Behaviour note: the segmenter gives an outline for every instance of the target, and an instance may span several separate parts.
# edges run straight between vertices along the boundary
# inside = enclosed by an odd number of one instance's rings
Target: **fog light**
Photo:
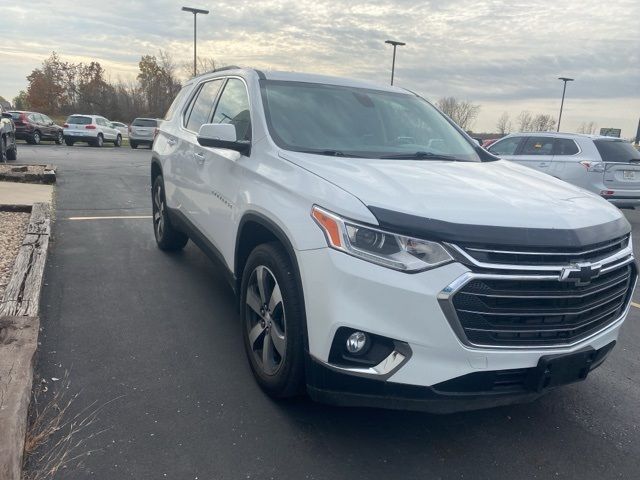
[[[368,340],[367,336],[364,332],[356,331],[350,335],[347,339],[346,346],[348,352],[352,354],[357,354],[363,352]]]

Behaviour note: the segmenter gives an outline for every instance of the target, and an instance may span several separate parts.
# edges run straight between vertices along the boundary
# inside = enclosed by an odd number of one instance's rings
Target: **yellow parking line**
[[[149,215],[131,215],[127,216],[97,216],[75,217],[68,217],[68,220],[102,220],[125,219],[150,219],[153,217]]]
[[[639,304],[635,302],[631,302],[631,304],[633,307],[640,308],[640,304]]]

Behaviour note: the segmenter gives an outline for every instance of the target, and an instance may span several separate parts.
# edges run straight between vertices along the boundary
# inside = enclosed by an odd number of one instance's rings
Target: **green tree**
[[[17,110],[28,110],[30,107],[28,102],[27,93],[23,90],[21,90],[17,96],[13,98],[13,107]]]

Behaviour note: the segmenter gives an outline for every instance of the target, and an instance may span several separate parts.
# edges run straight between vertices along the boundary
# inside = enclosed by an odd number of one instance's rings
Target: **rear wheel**
[[[304,323],[301,293],[298,288],[291,260],[281,245],[277,243],[261,244],[253,250],[248,259],[242,277],[241,302],[241,313],[245,350],[254,376],[260,386],[273,398],[283,398],[295,396],[303,392],[304,368],[303,328]]]
[[[39,131],[35,131],[32,136],[32,144],[36,145],[40,144],[41,140],[41,135]]]
[[[117,135],[115,142],[114,141],[114,146],[116,147],[120,147],[122,144],[122,139],[121,135]]]
[[[5,159],[10,161],[14,161],[17,160],[17,146],[14,139],[14,141],[13,145],[5,150]]]
[[[169,251],[182,250],[188,241],[188,236],[178,230],[172,225],[168,216],[164,188],[164,184],[162,176],[158,175],[154,181],[152,191],[152,205],[154,232],[157,244],[160,249]]]
[[[56,136],[55,141],[56,144],[61,145],[63,142],[63,135],[62,131],[59,131]]]
[[[132,141],[130,141],[130,146],[132,149],[136,149],[138,148],[138,144],[136,142]]]
[[[74,141],[69,139],[66,139],[64,140],[66,145],[69,146],[73,146],[75,142]]]
[[[104,143],[104,139],[102,134],[98,134],[98,135],[94,141],[93,140],[92,146],[97,147],[102,147]]]
[[[0,137],[0,163],[2,163],[6,162],[6,141],[4,137]]]

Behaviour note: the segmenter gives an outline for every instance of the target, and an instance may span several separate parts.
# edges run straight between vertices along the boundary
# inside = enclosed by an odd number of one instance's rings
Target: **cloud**
[[[640,3],[635,0],[621,0],[607,4],[594,0],[533,0],[529,1],[485,0],[412,1],[352,0],[271,0],[261,1],[237,0],[232,3],[194,4],[211,10],[211,14],[198,17],[199,54],[215,57],[221,63],[352,76],[387,83],[390,75],[391,48],[383,42],[391,37],[408,43],[398,49],[396,83],[434,99],[448,94],[470,99],[484,105],[476,129],[492,130],[496,111],[524,108],[534,111],[546,109],[554,115],[562,84],[556,78],[563,75],[577,78],[568,88],[568,106],[577,106],[584,118],[566,117],[566,125],[575,128],[580,121],[617,122],[626,135],[633,135],[640,110]],[[188,62],[192,54],[192,15],[180,11],[181,3],[167,0],[145,1],[113,0],[96,9],[96,3],[60,0],[30,2],[28,9],[19,6],[3,7],[3,37],[22,38],[29,31],[28,40],[0,46],[0,95],[12,96],[25,86],[24,77],[52,50],[77,59],[99,59],[115,76],[134,77],[139,56],[165,49],[179,62]]]

